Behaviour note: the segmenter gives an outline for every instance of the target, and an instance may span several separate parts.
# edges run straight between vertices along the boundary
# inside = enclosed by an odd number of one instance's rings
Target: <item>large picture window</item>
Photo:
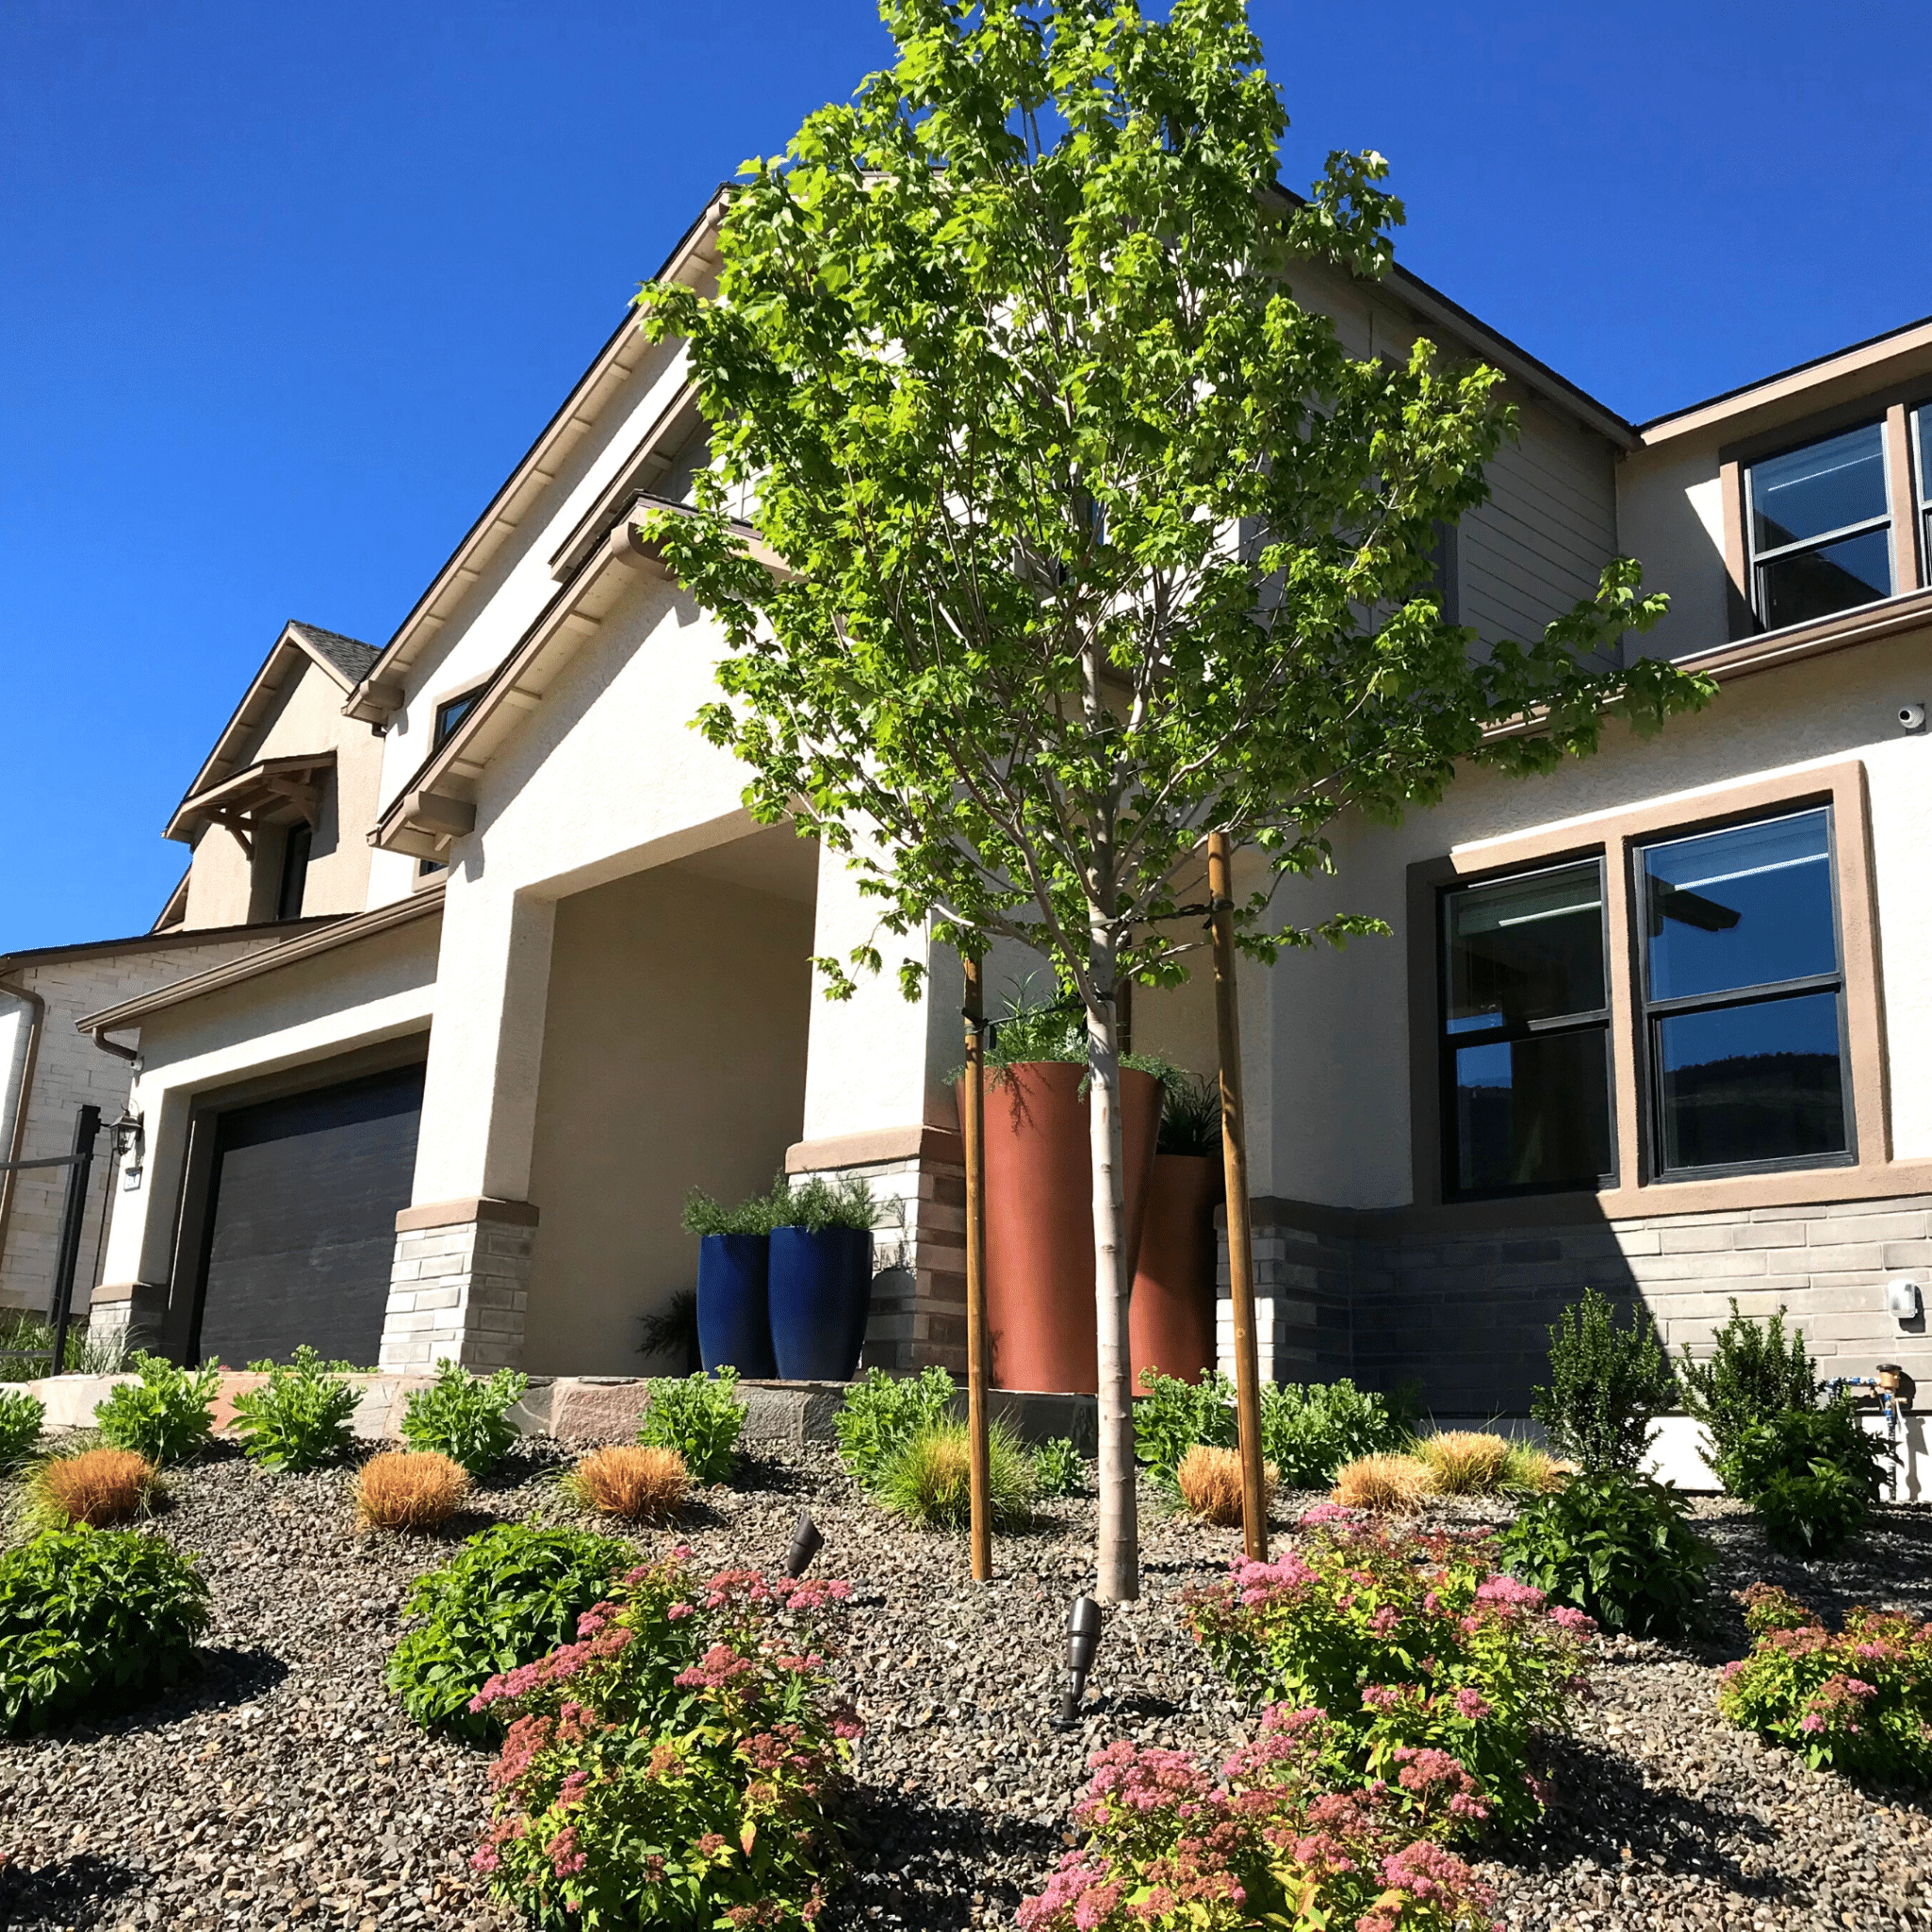
[[[1745,474],[1753,597],[1758,619],[1768,630],[1806,622],[1889,597],[1894,588],[1884,426],[1875,422],[1752,464]]]
[[[1655,1164],[1661,1176],[1845,1161],[1852,1152],[1844,1025],[1844,989],[1829,810],[1822,807],[1727,829],[1645,844],[1636,850],[1636,887],[1642,927],[1642,975]]]
[[[1602,861],[1593,860],[1507,879],[1449,890],[1441,896],[1446,1187],[1451,1195],[1469,1196],[1600,1185],[1613,1171],[1610,1027]]]

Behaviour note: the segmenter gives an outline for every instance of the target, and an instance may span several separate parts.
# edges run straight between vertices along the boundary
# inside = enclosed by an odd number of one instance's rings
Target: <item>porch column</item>
[[[453,869],[447,897],[412,1204],[401,1214],[379,1366],[385,1371],[424,1371],[445,1357],[480,1370],[516,1366],[521,1358],[537,1210],[528,1197],[554,918],[554,902],[490,891]]]

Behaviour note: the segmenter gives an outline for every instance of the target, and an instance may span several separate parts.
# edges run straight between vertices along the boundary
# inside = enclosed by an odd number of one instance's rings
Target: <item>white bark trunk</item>
[[[1124,1200],[1120,1067],[1112,946],[1097,940],[1090,957],[1100,1003],[1089,1011],[1090,1122],[1098,1368],[1098,1596],[1102,1601],[1131,1600],[1138,1596],[1138,1524],[1128,1308],[1133,1283],[1128,1265]]]

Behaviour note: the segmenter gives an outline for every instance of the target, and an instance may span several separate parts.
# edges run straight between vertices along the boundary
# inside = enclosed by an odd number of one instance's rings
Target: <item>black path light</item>
[[[791,1544],[786,1562],[786,1574],[793,1579],[801,1578],[823,1545],[823,1535],[808,1513],[802,1510],[795,1521]]]
[[[1095,1600],[1083,1593],[1074,1599],[1067,1620],[1069,1684],[1052,1727],[1059,1730],[1073,1730],[1080,1726],[1080,1707],[1097,1649],[1102,1625],[1101,1611]]]

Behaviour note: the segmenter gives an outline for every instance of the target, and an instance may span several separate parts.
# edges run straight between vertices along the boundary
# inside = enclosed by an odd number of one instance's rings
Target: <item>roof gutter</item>
[[[8,1081],[12,1091],[11,1115],[5,1142],[8,1163],[21,1159],[28,1116],[28,1103],[46,1011],[45,998],[27,987],[0,976],[0,992],[23,1002],[29,1015],[24,1041],[16,1048],[17,1082]],[[0,1176],[0,1262],[4,1262],[8,1231],[15,1198],[18,1175],[10,1166]]]

